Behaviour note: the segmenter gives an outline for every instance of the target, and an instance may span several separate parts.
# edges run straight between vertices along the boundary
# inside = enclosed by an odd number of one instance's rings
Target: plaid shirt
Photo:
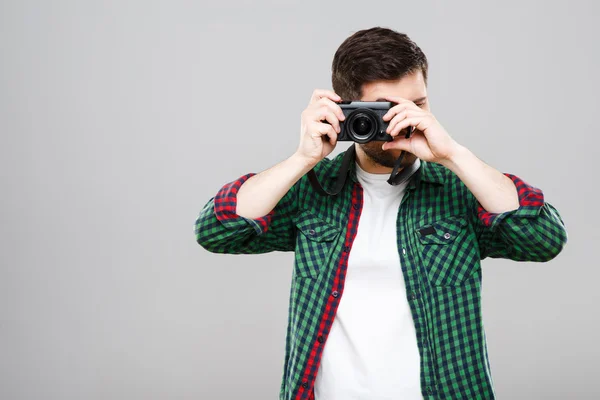
[[[397,224],[397,243],[408,301],[415,326],[421,362],[420,371],[421,388],[424,399],[495,399],[482,317],[481,298],[482,269],[479,261],[487,257],[542,262],[552,260],[567,243],[567,233],[563,221],[555,208],[544,200],[542,191],[507,173],[517,188],[520,205],[517,210],[496,214],[487,212],[463,183],[453,172],[439,164],[421,161],[421,166],[411,178],[398,211]],[[351,161],[348,181],[336,197],[322,196],[314,191],[306,175],[293,185],[270,213],[255,220],[236,215],[236,193],[253,172],[223,186],[203,207],[195,225],[196,241],[209,252],[233,254],[255,254],[276,251],[295,251],[295,258],[291,287],[284,367],[279,400],[314,400],[314,384],[322,353],[343,292],[349,254],[356,235],[363,202],[362,188],[356,177],[355,164]],[[323,186],[330,191],[337,177],[343,153],[332,159],[324,158],[314,169]],[[377,338],[376,326],[372,337]]]

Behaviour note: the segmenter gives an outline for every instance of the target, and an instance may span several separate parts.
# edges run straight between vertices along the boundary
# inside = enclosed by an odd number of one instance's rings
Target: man
[[[567,233],[558,211],[544,200],[543,192],[513,175],[504,174],[485,164],[451,137],[431,113],[426,90],[428,63],[420,48],[405,35],[382,27],[359,31],[345,40],[335,54],[332,67],[333,91],[315,90],[307,108],[302,112],[300,145],[294,155],[260,174],[251,173],[223,186],[202,210],[196,224],[196,239],[206,250],[217,253],[248,254],[295,250],[284,367],[280,399],[352,400],[357,399],[495,399],[481,311],[481,260],[487,257],[543,262],[553,259],[567,243]],[[331,188],[339,175],[343,153],[332,159],[325,158],[333,151],[344,116],[338,102],[342,100],[389,101],[395,104],[384,116],[393,142],[352,143],[356,150],[343,190],[335,196],[317,195],[305,174],[312,169],[325,188]],[[395,162],[403,149],[407,152],[401,167],[418,167],[408,180],[395,185],[387,182]],[[416,132],[408,139],[403,132],[412,125]]]

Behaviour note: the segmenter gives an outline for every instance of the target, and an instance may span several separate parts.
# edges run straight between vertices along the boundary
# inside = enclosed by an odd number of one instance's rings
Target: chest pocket
[[[480,267],[477,244],[475,239],[468,227],[468,223],[465,216],[453,216],[440,219],[430,224],[420,226],[416,229],[422,262],[428,278],[433,286],[457,286],[462,284],[476,269]]]
[[[297,229],[295,256],[295,271],[296,276],[306,278],[315,278],[324,270],[327,264],[331,262],[331,258],[334,254],[334,249],[337,244],[336,238],[340,235],[341,229],[309,211],[305,211],[296,216],[294,222]]]

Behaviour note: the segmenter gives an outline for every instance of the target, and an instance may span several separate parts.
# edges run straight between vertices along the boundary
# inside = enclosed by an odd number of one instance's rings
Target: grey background
[[[210,2],[168,1],[24,1],[0,2],[0,173],[2,185],[0,235],[0,399],[276,399],[282,373],[292,261],[291,252],[241,257],[210,254],[196,244],[192,227],[198,212],[221,185],[249,172],[259,172],[290,156],[298,145],[300,116],[314,88],[330,88],[330,65],[335,50],[348,35],[365,28],[382,25],[408,34],[420,45],[430,60],[429,94],[433,113],[453,137],[495,168],[516,174],[544,191],[547,200],[559,209],[568,227],[569,243],[557,259],[543,264],[484,260],[483,303],[492,371],[499,399],[598,399],[598,296],[597,130],[599,50],[598,3],[581,1],[458,2],[428,1],[376,3],[352,2],[230,2],[219,7]]]

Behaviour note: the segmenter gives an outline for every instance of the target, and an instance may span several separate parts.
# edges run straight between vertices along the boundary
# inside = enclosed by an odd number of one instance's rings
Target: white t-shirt
[[[396,224],[399,207],[408,182],[395,186],[386,183],[390,174],[375,174],[364,171],[356,164],[357,178],[363,188],[363,207],[359,221],[358,230],[351,249],[343,292],[331,330],[326,341],[315,383],[315,400],[422,400],[420,381],[420,357],[414,324],[406,295],[406,290],[398,252]]]

